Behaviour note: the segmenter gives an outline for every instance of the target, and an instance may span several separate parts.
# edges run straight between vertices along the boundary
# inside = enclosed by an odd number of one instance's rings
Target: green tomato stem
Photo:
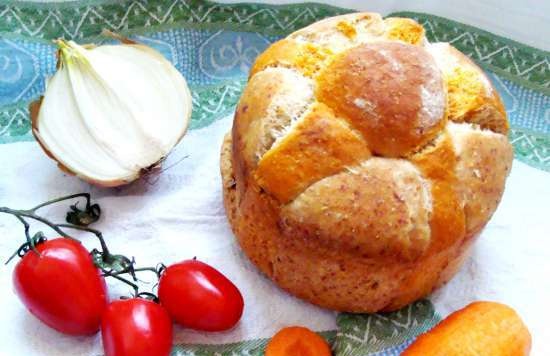
[[[57,203],[62,201],[67,200],[83,197],[86,201],[86,206],[89,207],[91,206],[90,198],[90,194],[88,193],[77,193],[79,194],[74,194],[47,201],[36,206],[31,209],[27,210],[33,212],[45,206]]]

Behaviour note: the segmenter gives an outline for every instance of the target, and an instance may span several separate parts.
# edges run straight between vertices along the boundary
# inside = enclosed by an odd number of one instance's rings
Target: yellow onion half
[[[150,168],[160,163],[171,151],[184,135],[189,123],[192,107],[191,95],[185,79],[177,69],[157,51],[144,45],[130,42],[112,45],[92,46],[81,46],[73,42],[59,40],[59,57],[58,70],[47,82],[45,94],[40,100],[31,104],[32,132],[46,153],[58,163],[60,168],[88,182],[102,186],[119,186],[133,181]]]

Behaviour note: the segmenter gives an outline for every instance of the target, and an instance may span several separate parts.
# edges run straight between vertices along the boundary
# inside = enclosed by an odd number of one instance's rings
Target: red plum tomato
[[[14,268],[13,281],[16,293],[21,301],[31,313],[48,326],[62,333],[74,335],[88,335],[96,333],[99,329],[103,312],[108,302],[105,282],[99,270],[94,264],[89,252],[79,242],[66,238],[56,238],[36,245],[38,254],[33,251],[27,252]]]
[[[150,300],[139,298],[113,301],[107,308],[102,321],[101,332],[105,356],[167,356],[171,353],[172,341],[172,321],[166,310],[160,305]]]
[[[209,331],[222,331],[232,328],[241,318],[244,306],[243,298],[239,290],[230,280],[217,270],[209,265],[197,260],[187,260],[167,267],[160,278],[158,292],[161,303],[176,322],[183,326],[198,330]]]

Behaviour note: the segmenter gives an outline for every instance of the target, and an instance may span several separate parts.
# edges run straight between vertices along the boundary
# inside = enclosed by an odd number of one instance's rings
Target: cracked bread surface
[[[426,295],[452,277],[465,259],[470,246],[498,206],[514,155],[507,137],[508,123],[502,102],[486,76],[472,61],[448,44],[431,44],[425,39],[423,27],[410,19],[392,18],[383,20],[378,14],[360,13],[330,18],[311,25],[274,44],[258,57],[236,110],[232,132],[225,137],[221,157],[225,208],[232,228],[242,249],[261,271],[290,293],[323,307],[350,312],[370,312],[394,310]]]

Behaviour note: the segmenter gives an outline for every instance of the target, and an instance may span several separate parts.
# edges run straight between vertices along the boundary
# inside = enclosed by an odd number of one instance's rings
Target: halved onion
[[[184,135],[189,123],[192,107],[191,95],[185,79],[170,62],[152,48],[136,43],[95,46],[81,46],[71,41],[60,41],[58,70],[48,81],[43,99],[31,105],[32,130],[34,135],[46,153],[57,162],[61,168],[91,183],[103,186],[119,186],[135,180],[146,170],[156,165],[167,156]]]

